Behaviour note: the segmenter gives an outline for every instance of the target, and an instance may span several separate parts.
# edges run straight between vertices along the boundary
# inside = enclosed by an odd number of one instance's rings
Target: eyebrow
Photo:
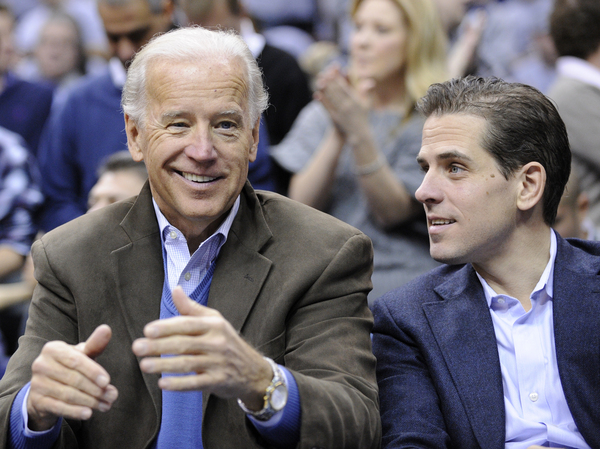
[[[450,159],[466,161],[471,162],[474,160],[463,153],[455,150],[452,151],[447,151],[436,155],[436,160],[446,160]],[[417,156],[416,161],[421,165],[426,163],[426,161],[422,156]]]
[[[243,119],[244,117],[242,111],[232,110],[227,110],[218,113],[213,117],[220,118],[229,117],[238,121],[243,124]],[[164,112],[161,116],[162,119],[171,119],[183,117],[186,118],[194,114],[188,111],[180,110],[176,110],[174,111],[170,111]]]

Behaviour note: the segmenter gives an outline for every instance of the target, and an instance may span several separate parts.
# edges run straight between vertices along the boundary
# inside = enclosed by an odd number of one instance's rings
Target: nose
[[[217,156],[210,130],[203,127],[198,127],[190,136],[191,139],[184,149],[184,154],[191,159],[201,162],[213,161]]]
[[[369,33],[365,26],[355,30],[352,36],[351,41],[352,46],[356,49],[366,47],[369,41]]]
[[[433,204],[441,202],[443,195],[441,187],[433,171],[429,170],[425,175],[421,184],[415,193],[415,198],[420,202],[424,204]]]

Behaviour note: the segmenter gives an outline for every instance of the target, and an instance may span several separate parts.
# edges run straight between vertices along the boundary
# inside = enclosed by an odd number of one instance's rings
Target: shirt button
[[[175,231],[171,231],[169,235],[172,239],[176,239],[177,237],[177,233]]]
[[[505,299],[503,298],[499,298],[497,302],[500,304],[504,304],[505,303]]]
[[[189,281],[191,277],[191,273],[189,272],[187,272],[184,277],[186,281]]]
[[[538,393],[534,392],[529,394],[529,398],[532,402],[536,402],[539,398],[539,397]]]

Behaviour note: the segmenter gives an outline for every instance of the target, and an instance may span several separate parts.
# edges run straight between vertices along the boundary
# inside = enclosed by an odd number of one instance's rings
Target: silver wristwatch
[[[247,408],[245,404],[238,398],[238,404],[245,413],[260,421],[266,421],[283,409],[287,402],[288,397],[288,393],[285,376],[277,364],[272,359],[265,357],[263,357],[271,366],[273,373],[273,377],[269,385],[266,389],[264,396],[264,405],[262,410],[257,411],[253,411]]]

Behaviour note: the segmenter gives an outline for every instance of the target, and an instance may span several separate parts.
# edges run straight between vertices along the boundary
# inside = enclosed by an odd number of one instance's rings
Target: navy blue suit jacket
[[[501,371],[493,324],[482,287],[472,266],[443,266],[380,298],[374,305],[373,349],[378,361],[377,370],[383,431],[383,448],[476,448],[491,449],[504,447],[505,433],[505,415]],[[559,374],[569,408],[582,435],[591,448],[600,448],[600,243],[573,240],[567,241],[557,237],[558,244],[554,275],[553,321]]]

